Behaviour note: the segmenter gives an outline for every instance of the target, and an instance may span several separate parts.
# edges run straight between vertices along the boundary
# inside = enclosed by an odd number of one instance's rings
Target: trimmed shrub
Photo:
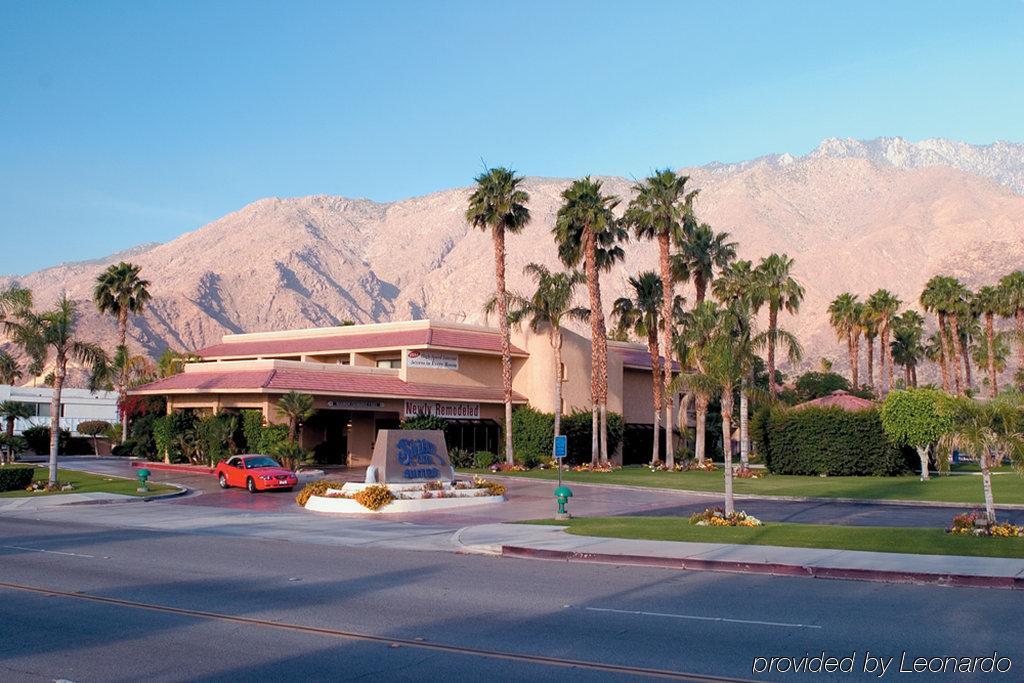
[[[288,426],[281,424],[265,424],[262,412],[258,410],[242,410],[242,432],[245,442],[244,452],[269,455],[284,448],[288,441]]]
[[[554,415],[536,410],[528,406],[521,406],[514,410],[512,416],[513,451],[516,461],[529,467],[552,457],[553,449]]]
[[[499,461],[499,457],[495,454],[488,451],[478,451],[474,454],[473,463],[474,467],[482,469],[487,468]]]
[[[31,483],[34,477],[35,468],[30,466],[14,465],[5,465],[0,467],[0,491],[22,490],[28,487]]]
[[[845,411],[839,408],[811,408],[795,410],[783,408],[763,409],[755,414],[751,431],[770,471],[776,474],[854,476],[892,476],[906,471],[906,457],[900,448],[889,441],[885,435],[878,410]]]
[[[50,452],[50,428],[46,426],[34,426],[23,430],[22,435],[26,441],[30,450],[37,455],[48,455]],[[58,438],[58,452],[61,454],[69,454],[69,445],[71,437],[70,432],[65,429],[61,429]]]
[[[443,418],[433,415],[424,415],[422,414],[415,417],[405,419],[401,424],[401,429],[412,430],[433,430],[446,431],[449,423]]]
[[[591,459],[592,417],[590,412],[576,411],[562,419],[562,433],[567,436],[568,445],[567,464],[572,465],[576,464],[589,463]],[[624,423],[621,415],[613,412],[607,412],[608,450],[609,458],[616,451],[622,442],[624,431]]]
[[[296,496],[297,505],[304,506],[311,496],[321,496],[325,494],[328,489],[341,489],[345,482],[326,480],[319,480],[317,481],[308,483],[303,488]]]
[[[449,459],[453,467],[458,468],[472,468],[474,465],[474,453],[468,450],[460,448],[449,449]]]

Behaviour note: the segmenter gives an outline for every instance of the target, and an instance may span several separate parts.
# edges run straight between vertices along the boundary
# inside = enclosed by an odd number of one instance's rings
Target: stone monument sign
[[[376,474],[375,481],[387,484],[418,483],[441,480],[450,483],[454,478],[454,471],[450,463],[443,432],[438,430],[400,430],[382,430],[378,432],[368,474],[372,471]]]

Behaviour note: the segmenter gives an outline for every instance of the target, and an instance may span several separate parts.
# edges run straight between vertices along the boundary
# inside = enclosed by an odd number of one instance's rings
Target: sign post
[[[567,437],[564,435],[559,435],[554,438],[554,458],[556,459],[558,472],[558,486],[561,487],[562,479],[561,480],[562,464],[567,452]]]
[[[553,448],[558,470],[558,486],[554,493],[558,506],[556,517],[557,520],[568,520],[570,516],[565,507],[569,497],[573,497],[570,489],[562,485],[562,463],[567,454],[567,437],[564,435],[557,435],[554,440]]]

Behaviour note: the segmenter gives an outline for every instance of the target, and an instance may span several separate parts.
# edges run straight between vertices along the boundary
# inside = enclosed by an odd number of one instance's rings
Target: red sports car
[[[232,486],[245,487],[251,493],[261,490],[283,490],[290,491],[298,482],[296,474],[284,468],[272,458],[262,455],[244,455],[232,457],[218,464],[215,470],[220,486],[225,489]]]

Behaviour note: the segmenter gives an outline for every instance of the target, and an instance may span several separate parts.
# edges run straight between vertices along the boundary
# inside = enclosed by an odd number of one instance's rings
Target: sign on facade
[[[357,410],[378,410],[383,409],[385,405],[383,401],[363,400],[329,400],[326,405],[328,409]]]
[[[436,416],[446,419],[480,419],[480,403],[467,403],[411,400],[405,400],[405,417],[409,418],[424,415]]]
[[[407,367],[453,370],[459,370],[459,358],[457,354],[431,351],[410,350],[407,355]]]
[[[445,439],[442,431],[414,430],[382,430],[378,432],[370,467],[376,467],[378,481],[385,483],[414,483],[440,480],[450,482],[454,477],[454,471],[449,462]]]

